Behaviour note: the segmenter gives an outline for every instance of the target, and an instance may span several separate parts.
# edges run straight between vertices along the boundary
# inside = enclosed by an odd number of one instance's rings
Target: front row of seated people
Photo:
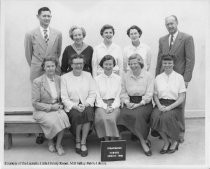
[[[162,65],[165,71],[157,76],[155,81],[150,73],[143,70],[144,64],[142,57],[138,54],[131,55],[128,60],[130,69],[122,78],[113,72],[113,68],[115,65],[115,59],[110,55],[106,55],[100,62],[100,66],[104,69],[102,73],[93,79],[89,72],[83,71],[84,59],[82,55],[75,54],[70,61],[72,71],[61,76],[61,81],[59,76],[55,75],[55,71],[57,64],[57,60],[53,57],[45,58],[42,65],[45,74],[34,80],[32,91],[32,102],[35,109],[33,114],[34,118],[40,125],[48,141],[48,148],[50,152],[57,152],[59,156],[65,154],[61,144],[65,128],[69,128],[75,140],[75,152],[84,157],[88,155],[87,142],[87,137],[92,127],[95,128],[98,137],[102,140],[107,140],[121,139],[119,131],[128,130],[139,139],[144,153],[147,157],[152,155],[150,142],[147,138],[151,129],[158,132],[161,136],[164,143],[162,149],[160,147],[160,154],[173,153],[178,150],[179,142],[179,135],[183,127],[180,122],[181,104],[184,100],[186,90],[183,78],[180,74],[176,73],[173,69],[174,63],[174,57],[170,55],[163,56]],[[152,96],[155,104],[153,109]]]

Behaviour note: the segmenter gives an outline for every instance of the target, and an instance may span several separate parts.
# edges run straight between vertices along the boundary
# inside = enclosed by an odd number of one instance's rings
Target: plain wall
[[[208,18],[208,1],[185,0],[167,1],[163,0],[155,1],[149,0],[145,1],[139,0],[53,0],[17,0],[8,0],[4,2],[4,12],[5,22],[3,26],[5,33],[5,111],[22,110],[31,110],[31,84],[29,78],[29,67],[26,61],[24,53],[24,34],[40,25],[36,17],[37,11],[40,7],[47,6],[51,9],[52,15],[51,26],[61,31],[63,36],[62,52],[66,46],[72,43],[68,34],[69,28],[73,25],[83,26],[86,29],[87,35],[84,41],[94,47],[102,41],[100,34],[100,28],[106,23],[113,25],[116,33],[113,39],[114,43],[120,45],[122,49],[131,42],[126,33],[128,27],[135,24],[139,26],[143,32],[141,41],[147,44],[151,47],[153,56],[151,72],[154,74],[158,50],[158,42],[159,38],[167,33],[164,21],[165,17],[173,14],[177,16],[179,21],[178,29],[192,35],[194,39],[195,47],[195,65],[192,79],[188,87],[186,107],[187,117],[194,116],[205,116],[205,66],[206,30]]]

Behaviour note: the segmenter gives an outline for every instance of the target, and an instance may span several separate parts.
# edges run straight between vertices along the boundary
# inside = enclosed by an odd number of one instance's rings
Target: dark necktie
[[[44,30],[44,39],[46,43],[48,43],[49,39],[47,32],[47,30]]]
[[[173,43],[174,39],[174,37],[175,36],[171,35],[169,48],[171,49],[172,46],[174,42]]]

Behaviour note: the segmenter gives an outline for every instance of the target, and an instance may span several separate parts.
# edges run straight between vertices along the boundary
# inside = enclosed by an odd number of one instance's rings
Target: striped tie
[[[49,39],[47,32],[47,30],[44,30],[44,38],[46,43],[48,43]]]
[[[171,49],[172,46],[174,42],[174,37],[175,36],[171,35],[170,44],[169,48]]]

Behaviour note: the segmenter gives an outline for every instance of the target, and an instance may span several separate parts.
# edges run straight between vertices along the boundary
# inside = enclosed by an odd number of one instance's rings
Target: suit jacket
[[[37,78],[33,81],[32,90],[32,104],[36,111],[42,111],[49,112],[51,110],[51,106],[53,103],[53,99],[51,95],[51,92],[50,87],[48,83],[46,75],[45,74]],[[55,78],[56,92],[57,90],[58,98],[59,98],[58,102],[61,102],[60,97],[60,77],[56,75]]]
[[[24,44],[25,46],[25,55],[28,63],[30,67],[30,78],[32,82],[35,78],[36,78],[42,75],[44,72],[41,67],[42,62],[45,57],[52,56],[56,57],[58,61],[61,53],[62,41],[62,33],[54,29],[50,28],[49,40],[47,44],[46,43],[42,35],[39,27],[28,33],[26,33],[25,38]],[[61,70],[60,69],[60,65],[58,65],[56,69],[56,74],[60,75]]]
[[[174,70],[182,75],[183,75],[184,79],[185,82],[189,82],[191,79],[195,61],[194,44],[193,37],[187,34],[180,32],[178,32],[178,34],[172,47],[169,50],[169,34],[159,39],[159,49],[157,61],[156,72],[156,76],[161,73],[163,72],[162,64],[161,61],[162,55],[167,54],[171,54],[175,55],[175,57]]]

